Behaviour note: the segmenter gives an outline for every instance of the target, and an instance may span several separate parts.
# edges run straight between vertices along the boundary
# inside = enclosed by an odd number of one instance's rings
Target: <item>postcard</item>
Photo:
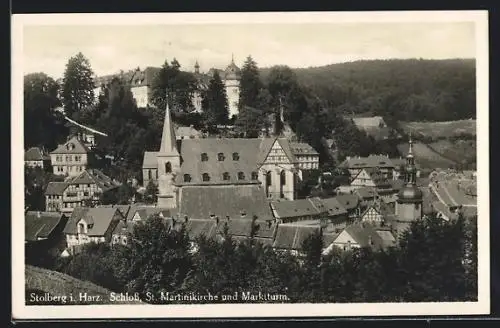
[[[488,314],[490,310],[489,280],[488,21],[487,11],[373,12],[64,14],[12,15],[12,285],[13,319],[197,318],[301,318]]]

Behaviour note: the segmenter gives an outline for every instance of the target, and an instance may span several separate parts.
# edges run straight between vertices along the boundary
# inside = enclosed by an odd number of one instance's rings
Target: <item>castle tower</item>
[[[175,175],[180,169],[180,156],[176,144],[176,140],[173,123],[171,117],[170,109],[167,101],[162,137],[160,150],[157,154],[158,170],[158,207],[169,208],[173,208],[177,207],[177,202],[175,180]]]
[[[194,66],[195,70],[195,74],[199,74],[199,71],[200,67],[198,61],[196,61]]]
[[[224,82],[228,101],[229,115],[230,119],[233,115],[238,115],[239,109],[238,111],[239,99],[240,83],[241,73],[240,68],[235,65],[234,61],[234,57],[233,55],[230,65],[226,68],[224,76]]]
[[[416,171],[415,161],[412,150],[413,143],[410,134],[409,143],[409,151],[406,157],[405,182],[405,186],[399,191],[396,206],[396,214],[398,221],[407,222],[413,221],[422,217],[423,192],[416,185]]]

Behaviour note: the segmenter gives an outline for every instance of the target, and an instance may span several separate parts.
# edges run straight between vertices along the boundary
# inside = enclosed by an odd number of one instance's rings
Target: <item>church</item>
[[[238,200],[245,199],[253,204],[247,209],[233,209],[238,212],[255,211],[258,206],[268,207],[268,200],[284,199],[289,200],[296,200],[296,192],[303,170],[319,168],[319,155],[309,144],[292,142],[286,138],[278,137],[250,138],[192,138],[177,140],[170,110],[167,105],[165,114],[160,151],[146,151],[144,155],[143,168],[143,178],[144,186],[151,182],[158,184],[158,208],[177,208],[180,212],[184,204],[197,207],[204,206],[221,209],[217,215],[227,215],[228,209],[237,206]],[[254,204],[252,199],[261,199],[263,204]],[[226,195],[229,199],[218,199],[216,195]],[[206,204],[206,199],[212,197],[212,204]]]

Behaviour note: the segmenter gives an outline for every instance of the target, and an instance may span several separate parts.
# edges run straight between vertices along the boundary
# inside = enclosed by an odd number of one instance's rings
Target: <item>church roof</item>
[[[252,172],[257,172],[260,166],[266,158],[274,142],[274,138],[203,138],[198,139],[186,139],[182,140],[180,150],[182,161],[180,173],[177,177],[176,183],[181,184],[200,184],[204,185],[223,184],[247,184],[258,183],[258,180],[252,180]],[[288,143],[285,139],[278,139],[278,141],[292,163],[296,161],[292,153]],[[184,174],[189,174],[191,179],[190,182],[184,182]],[[209,176],[211,181],[204,181],[202,176],[206,172]],[[224,180],[223,176],[226,171],[229,175],[230,180]],[[238,179],[239,171],[245,175],[243,180]],[[206,154],[208,158],[205,162],[201,158],[202,154]],[[219,162],[219,154],[223,154],[223,160]],[[233,154],[237,155],[237,160],[233,160]]]
[[[176,141],[175,132],[172,119],[170,110],[167,103],[167,106],[165,112],[163,129],[160,149],[159,153],[166,154],[179,154],[176,146]]]
[[[153,152],[147,151],[144,153],[143,166],[141,166],[145,169],[157,168],[158,167],[157,156],[158,152]]]
[[[180,189],[179,202],[179,216],[187,215],[189,219],[207,219],[213,216],[217,216],[222,220],[229,216],[232,219],[242,218],[242,213],[246,214],[244,218],[252,219],[254,215],[260,220],[271,220],[273,217],[264,191],[259,185],[242,185],[236,186],[223,185],[219,186],[185,186]]]

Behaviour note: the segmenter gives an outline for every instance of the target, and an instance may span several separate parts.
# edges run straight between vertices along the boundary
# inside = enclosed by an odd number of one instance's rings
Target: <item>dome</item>
[[[229,66],[225,69],[225,78],[228,79],[239,79],[240,77],[241,72],[240,68],[235,65],[234,61],[233,60]]]
[[[399,191],[398,196],[398,201],[403,202],[413,202],[422,201],[423,195],[422,191],[416,186],[405,186]]]

